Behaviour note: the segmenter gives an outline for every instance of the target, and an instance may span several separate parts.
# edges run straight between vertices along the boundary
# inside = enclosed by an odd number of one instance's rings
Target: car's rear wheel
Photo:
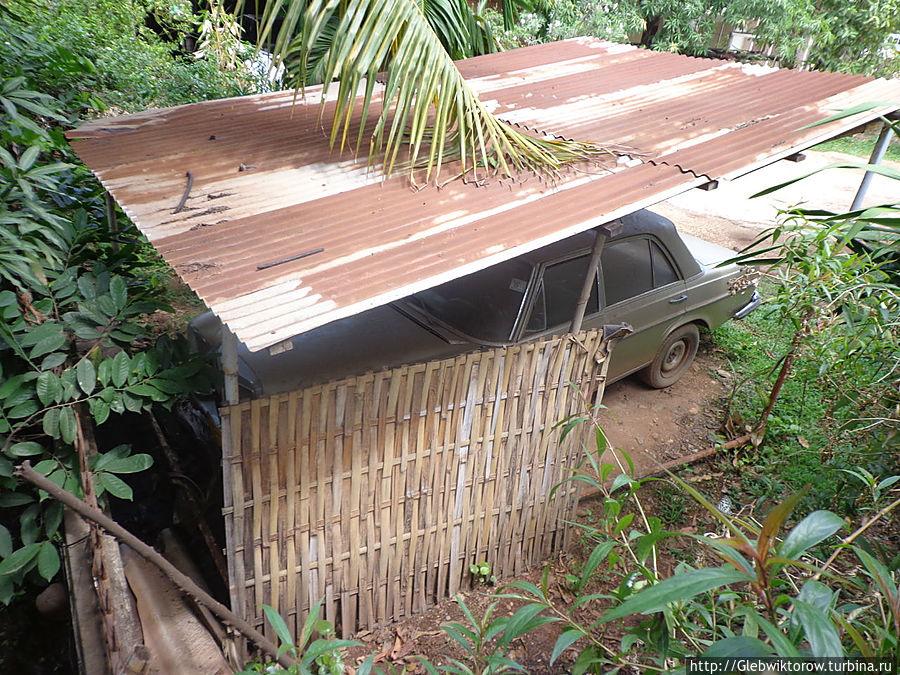
[[[665,388],[675,383],[686,371],[693,361],[699,345],[699,330],[695,324],[686,324],[672,332],[663,343],[653,361],[649,366],[642,371],[642,379],[649,385],[655,388]]]

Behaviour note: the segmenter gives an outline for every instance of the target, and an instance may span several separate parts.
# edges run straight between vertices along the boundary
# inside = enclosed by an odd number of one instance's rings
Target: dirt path
[[[858,158],[838,153],[825,153],[809,151],[805,161],[798,163],[782,161],[729,183],[721,183],[717,189],[709,192],[694,190],[651,208],[674,221],[679,230],[738,251],[754,241],[762,231],[774,225],[779,210],[802,204],[839,212],[849,209],[860,183],[862,172],[856,170],[830,169],[764,197],[749,199],[756,192],[837,162],[859,162]],[[613,445],[624,449],[632,456],[639,473],[656,467],[654,461],[663,462],[685,456],[710,447],[721,420],[717,418],[718,401],[726,392],[727,374],[722,370],[721,361],[712,353],[710,340],[705,335],[697,359],[689,371],[678,383],[665,390],[652,390],[633,376],[609,387],[602,402],[610,409],[603,413],[605,429]],[[900,182],[881,176],[874,176],[863,205],[869,206],[900,201]],[[900,162],[885,162],[889,166],[900,170]]]

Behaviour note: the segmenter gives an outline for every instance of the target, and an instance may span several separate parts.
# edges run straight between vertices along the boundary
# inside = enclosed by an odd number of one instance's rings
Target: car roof
[[[640,210],[615,220],[520,256],[521,260],[535,265],[565,257],[572,253],[592,248],[596,231],[602,228],[607,228],[610,234],[609,243],[634,236],[650,234],[665,243],[680,265],[684,265],[688,259],[692,258],[680,238],[673,222],[667,218],[647,210]]]

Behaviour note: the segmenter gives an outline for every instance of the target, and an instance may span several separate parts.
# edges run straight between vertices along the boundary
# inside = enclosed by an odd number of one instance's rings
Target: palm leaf
[[[262,21],[261,43],[274,35],[273,50],[277,60],[293,59],[289,67],[295,76],[298,90],[307,82],[311,50],[321,47],[320,34],[337,21],[334,38],[315,67],[323,82],[339,81],[330,136],[331,146],[347,147],[353,114],[360,109],[362,117],[355,143],[356,152],[368,139],[370,162],[381,156],[385,173],[390,176],[404,146],[409,156],[402,156],[405,170],[425,169],[426,180],[438,179],[441,165],[449,161],[459,162],[461,174],[479,178],[478,173],[512,175],[526,170],[555,177],[564,165],[610,151],[591,144],[555,139],[537,138],[509,126],[491,115],[466,83],[430,25],[417,0],[271,0]],[[380,98],[375,91],[375,77],[385,69],[386,73],[384,92]],[[371,113],[378,116],[373,130],[365,125]],[[357,93],[364,82],[363,95],[358,102]],[[282,21],[276,33],[276,16]]]

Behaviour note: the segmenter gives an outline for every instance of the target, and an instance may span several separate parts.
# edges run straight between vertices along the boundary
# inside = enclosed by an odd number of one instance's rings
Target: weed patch
[[[758,448],[740,451],[732,462],[741,469],[741,493],[756,504],[771,503],[811,482],[815,484],[816,490],[805,496],[797,508],[800,513],[829,507],[846,516],[855,516],[864,501],[866,486],[845,471],[858,466],[876,476],[889,476],[900,470],[896,447],[890,434],[864,428],[862,420],[873,415],[884,402],[872,400],[868,411],[859,407],[860,399],[847,400],[846,392],[865,389],[880,376],[875,361],[860,361],[856,369],[842,371],[846,379],[836,382],[822,372],[824,366],[815,353],[803,353],[796,359],[792,375],[788,377],[769,420],[765,440]],[[776,372],[790,345],[790,330],[775,312],[764,307],[743,321],[727,323],[713,333],[714,345],[722,351],[736,377],[734,386],[725,411],[736,434],[743,433],[765,408]]]

